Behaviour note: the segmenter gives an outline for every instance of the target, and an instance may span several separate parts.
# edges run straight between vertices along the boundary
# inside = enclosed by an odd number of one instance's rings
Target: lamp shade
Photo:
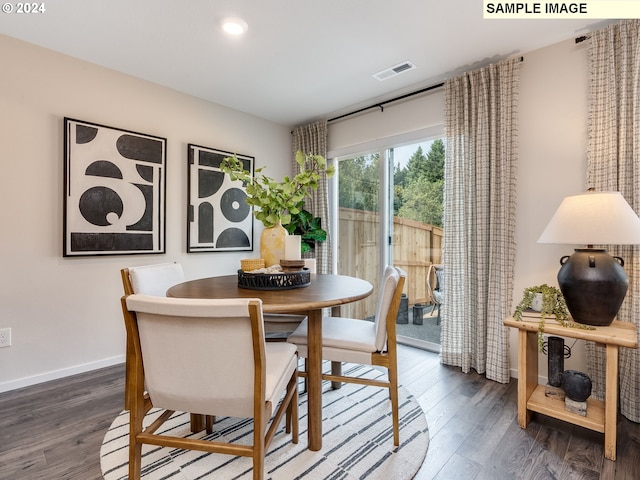
[[[538,243],[577,244],[587,245],[640,244],[640,219],[631,207],[619,192],[589,192],[582,194],[565,197],[538,240]]]

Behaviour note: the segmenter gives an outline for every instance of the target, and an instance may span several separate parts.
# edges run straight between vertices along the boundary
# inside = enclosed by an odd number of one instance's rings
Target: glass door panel
[[[363,155],[337,159],[336,165],[338,185],[338,210],[337,273],[365,279],[374,285],[374,293],[366,299],[355,303],[342,306],[342,315],[353,318],[372,318],[375,314],[377,294],[377,286],[380,273],[381,255],[382,250],[380,243],[381,234],[380,203],[381,153],[375,152]]]
[[[444,143],[442,139],[436,139],[390,149],[390,156],[393,160],[393,191],[392,252],[393,264],[405,270],[408,276],[405,288],[406,302],[401,308],[407,308],[406,321],[402,315],[397,327],[399,341],[434,350],[439,348],[441,329],[437,310],[434,305],[428,286],[427,277],[431,265],[441,263],[442,248],[442,208],[444,177]],[[434,286],[434,278],[430,282]]]

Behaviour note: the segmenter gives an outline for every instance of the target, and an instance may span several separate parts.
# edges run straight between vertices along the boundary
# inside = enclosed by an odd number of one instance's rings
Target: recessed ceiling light
[[[231,35],[239,35],[243,34],[247,31],[248,27],[247,23],[243,20],[239,18],[235,17],[229,17],[223,18],[220,22],[222,29],[227,33]]]

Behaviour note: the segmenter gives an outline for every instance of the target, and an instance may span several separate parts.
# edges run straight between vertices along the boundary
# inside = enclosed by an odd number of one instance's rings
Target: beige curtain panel
[[[445,126],[446,142],[443,257],[444,271],[444,299],[442,309],[441,362],[459,367],[466,373],[472,368],[490,379],[503,383],[510,381],[508,335],[502,320],[510,314],[515,263],[515,223],[517,144],[518,129],[517,118],[519,76],[521,59],[517,58],[489,66],[452,79],[445,83]]]
[[[328,190],[326,178],[323,178],[318,189],[314,191],[311,201],[306,200],[306,210],[310,211],[313,215],[321,218],[322,228],[327,231],[327,241],[316,244],[315,253],[317,273],[331,273],[332,255],[329,217],[328,194]],[[298,150],[316,155],[327,156],[327,121],[322,120],[315,123],[295,128],[292,133],[293,137],[293,161],[292,159],[294,173],[299,172],[299,167],[295,160],[295,154]]]
[[[593,187],[598,191],[620,191],[636,212],[640,212],[640,96],[638,92],[640,85],[640,20],[626,20],[591,34],[588,42],[589,86],[588,170],[587,174],[588,186]],[[620,348],[620,412],[633,422],[640,422],[640,352],[635,349]],[[608,246],[609,253],[623,257],[630,284],[626,298],[618,314],[618,319],[640,325],[640,252],[638,246]],[[605,372],[605,357],[603,349],[592,343],[587,343],[588,372],[592,379],[594,397],[604,400]]]

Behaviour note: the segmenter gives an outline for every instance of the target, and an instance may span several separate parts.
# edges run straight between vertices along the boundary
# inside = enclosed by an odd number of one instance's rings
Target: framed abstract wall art
[[[188,144],[188,203],[187,249],[189,253],[197,252],[253,251],[253,220],[252,209],[246,202],[246,191],[240,181],[233,181],[219,168],[224,158],[233,155],[233,153],[216,149]],[[244,164],[245,171],[254,172],[254,157],[243,155],[236,155]]]
[[[166,138],[133,132],[73,119],[64,118],[65,167],[64,172],[64,256],[110,255],[117,254],[152,254],[165,252],[166,170]]]

